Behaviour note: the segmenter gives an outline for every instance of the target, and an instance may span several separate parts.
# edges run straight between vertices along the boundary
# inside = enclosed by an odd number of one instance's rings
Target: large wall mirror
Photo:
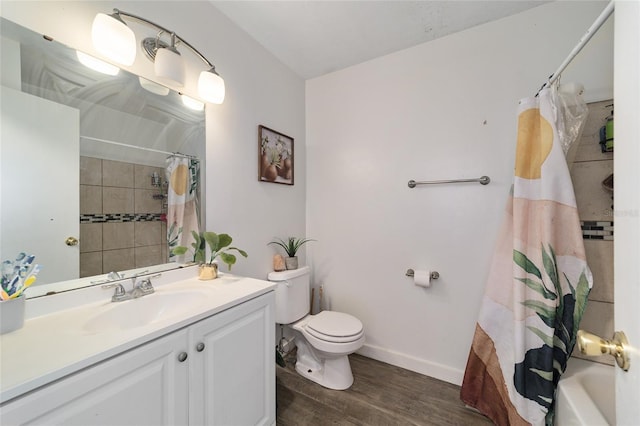
[[[188,99],[164,87],[121,70],[115,76],[98,72],[82,64],[76,51],[1,17],[2,57],[1,127],[0,152],[1,170],[0,259],[11,259],[21,252],[33,254],[42,268],[35,285],[28,292],[29,297],[100,283],[111,270],[129,275],[137,272],[166,270],[176,266],[169,258],[165,217],[167,206],[167,161],[175,155],[192,158],[200,165],[200,182],[204,182],[205,124],[203,104],[186,106]]]

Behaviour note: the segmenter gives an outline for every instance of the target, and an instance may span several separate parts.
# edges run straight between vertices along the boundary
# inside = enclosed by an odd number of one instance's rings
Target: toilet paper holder
[[[430,278],[433,280],[438,279],[440,276],[439,272],[435,271],[432,271],[430,275]],[[407,269],[406,273],[404,274],[408,277],[414,277],[415,273],[414,269]]]

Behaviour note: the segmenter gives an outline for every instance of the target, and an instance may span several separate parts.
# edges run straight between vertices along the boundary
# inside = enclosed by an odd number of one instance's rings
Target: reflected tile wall
[[[134,246],[134,222],[129,222],[127,223],[106,223],[102,224],[103,228],[103,250],[109,250],[126,248],[130,248]]]
[[[86,277],[91,276],[98,275],[102,274],[103,266],[102,251],[97,251],[95,252],[80,253],[80,277]]]
[[[161,245],[165,239],[162,238],[161,225],[162,222],[157,221],[155,222],[136,222],[134,226],[134,243],[135,247],[157,245]]]
[[[567,156],[570,166],[579,214],[582,225],[587,262],[593,274],[594,282],[580,328],[606,338],[611,338],[613,334],[614,305],[613,301],[614,285],[613,262],[613,242],[614,234],[613,199],[612,194],[603,187],[602,183],[613,171],[613,152],[602,153],[599,144],[599,131],[606,121],[611,112],[613,102],[610,100],[588,104],[589,116],[580,141],[575,143]],[[587,360],[610,364],[614,363],[613,358],[609,356],[585,357],[575,347],[572,356]]]
[[[85,185],[102,186],[102,160],[94,158],[88,157],[80,157],[80,183]]]
[[[154,195],[158,194],[158,190],[136,189],[134,191],[134,213],[161,213],[163,204],[162,200],[153,198]]]
[[[165,241],[166,225],[159,220],[164,208],[164,199],[153,198],[165,189],[152,186],[151,176],[155,172],[165,181],[164,169],[130,163],[86,157],[80,157],[80,200],[81,220],[80,233],[80,276],[85,277],[109,272],[148,266],[165,262],[168,257]]]
[[[102,185],[104,186],[124,188],[134,188],[134,164],[116,161],[102,160],[103,180]]]
[[[103,213],[134,213],[134,190],[131,188],[126,188],[110,187],[102,186],[103,200],[102,202],[103,206]]]
[[[95,252],[102,251],[103,241],[103,225],[100,223],[80,223],[80,253]]]
[[[129,249],[107,250],[103,251],[103,273],[107,273],[107,271],[120,271],[135,268],[135,261],[134,257],[135,253],[133,248],[127,248]]]
[[[97,186],[80,184],[80,214],[97,214],[102,213],[103,209],[103,201],[102,186]]]
[[[139,247],[135,247],[135,267],[140,268],[152,265],[156,265],[163,262],[162,257],[162,245],[153,245],[155,246]]]

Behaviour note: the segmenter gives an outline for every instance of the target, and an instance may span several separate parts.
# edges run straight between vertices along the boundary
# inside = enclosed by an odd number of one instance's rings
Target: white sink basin
[[[185,314],[201,303],[208,296],[204,291],[174,291],[161,293],[157,292],[140,298],[119,302],[112,302],[106,305],[84,323],[83,330],[90,333],[98,333],[121,330],[126,330],[143,326],[181,314]]]

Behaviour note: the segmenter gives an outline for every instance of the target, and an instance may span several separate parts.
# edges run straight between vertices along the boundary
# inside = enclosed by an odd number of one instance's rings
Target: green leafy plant
[[[302,238],[288,237],[287,241],[277,238],[267,244],[275,244],[283,248],[289,257],[295,257],[297,252],[301,246],[308,242],[316,240],[306,238]]]
[[[513,277],[542,297],[527,299],[520,303],[534,312],[549,329],[542,330],[529,324],[526,328],[542,340],[543,346],[528,349],[522,362],[514,365],[514,384],[517,392],[526,398],[535,401],[547,409],[547,425],[553,417],[553,401],[558,380],[566,367],[567,361],[575,345],[577,332],[586,306],[590,290],[585,268],[581,273],[575,286],[569,280],[566,274],[559,275],[557,259],[553,249],[550,244],[547,251],[544,246],[541,247],[542,269],[538,266],[522,252],[513,249],[513,262],[526,273],[526,277]],[[567,286],[562,286],[562,276]]]
[[[236,247],[230,247],[233,238],[227,234],[218,234],[208,231],[198,233],[192,230],[194,241],[191,245],[193,248],[193,262],[202,264],[206,262],[206,245],[210,250],[210,256],[207,264],[211,265],[218,256],[227,265],[229,270],[231,270],[232,265],[236,263],[237,259],[235,255],[227,252],[233,249],[245,258],[249,257],[246,252]],[[178,246],[172,249],[173,255],[185,255],[190,248],[184,246]]]

